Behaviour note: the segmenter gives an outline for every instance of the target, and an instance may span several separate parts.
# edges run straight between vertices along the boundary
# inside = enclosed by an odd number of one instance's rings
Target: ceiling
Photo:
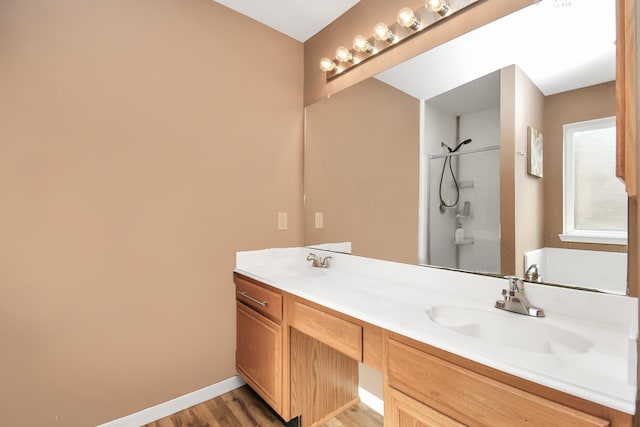
[[[360,0],[323,0],[319,1],[299,0],[213,0],[238,12],[279,31],[299,41],[303,42],[321,30],[356,4]]]
[[[570,6],[556,7],[556,0],[544,0],[422,54],[376,76],[375,77],[419,99],[430,99],[509,65],[516,64],[526,73],[545,95],[549,95],[609,81],[615,80],[615,0],[570,0]],[[356,4],[359,0],[332,0],[314,1],[292,0],[213,0],[303,42],[319,31]],[[495,76],[485,83],[496,84]]]
[[[553,94],[615,80],[615,0],[572,0],[572,6],[556,7],[553,0],[544,0],[428,51],[375,76],[381,80],[419,99],[431,99],[452,89],[513,64],[517,64],[546,96]]]

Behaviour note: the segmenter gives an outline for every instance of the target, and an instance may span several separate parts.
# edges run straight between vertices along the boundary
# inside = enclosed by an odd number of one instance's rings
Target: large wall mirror
[[[499,275],[514,274],[530,279],[621,294],[626,293],[626,203],[623,184],[612,178],[612,183],[597,175],[584,185],[573,215],[587,210],[581,206],[589,203],[601,221],[614,223],[612,232],[591,238],[570,238],[565,227],[565,149],[566,125],[584,123],[615,116],[615,0],[575,0],[571,2],[544,0],[436,48],[307,107],[305,117],[305,245],[340,250],[367,257]],[[574,170],[589,170],[615,168],[615,145],[585,134],[584,152],[575,152]]]

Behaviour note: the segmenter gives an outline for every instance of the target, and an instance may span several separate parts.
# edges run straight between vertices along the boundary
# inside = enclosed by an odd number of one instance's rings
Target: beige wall
[[[520,68],[513,65],[501,70],[501,86],[500,90],[501,102],[500,114],[501,162],[501,266],[503,274],[515,274],[521,277],[524,275],[522,259],[525,252],[542,247],[544,206],[543,193],[543,179],[532,176],[527,173],[528,156],[522,154],[527,152],[528,139],[527,130],[529,126],[542,131],[544,123],[544,96]],[[547,165],[543,165],[546,174]]]
[[[235,250],[303,244],[302,189],[303,45],[208,0],[111,0],[8,0],[0,2],[0,307],[0,426],[90,426],[118,418],[234,376],[235,323],[232,274]],[[277,211],[289,212],[289,231],[277,231]]]
[[[515,119],[515,130],[514,137],[516,155],[514,159],[515,163],[514,171],[515,185],[515,223],[516,227],[515,264],[516,276],[524,277],[523,257],[525,252],[543,247],[544,211],[544,188],[545,180],[528,174],[529,155],[528,150],[528,128],[533,127],[541,132],[544,128],[544,97],[542,93],[521,69],[516,66]],[[522,156],[517,153],[527,153],[527,156]],[[543,162],[543,168],[547,169]]]
[[[616,115],[615,90],[615,81],[585,88],[562,93],[546,97],[545,102],[544,157],[545,191],[544,203],[545,207],[544,246],[566,248],[621,252],[626,252],[627,245],[603,245],[562,242],[558,237],[563,231],[563,125],[583,121],[612,116]]]
[[[418,100],[375,79],[371,78],[331,97],[306,108],[305,173],[305,244],[348,241],[353,242],[353,252],[361,256],[416,264],[418,260],[418,213],[420,104]],[[314,227],[314,212],[323,212],[324,226],[321,230]]]
[[[501,269],[503,274],[515,274],[515,235],[516,231],[515,214],[515,166],[516,146],[514,141],[515,129],[515,109],[516,101],[515,97],[516,73],[516,66],[511,66],[501,69],[500,74],[500,176],[500,249]]]

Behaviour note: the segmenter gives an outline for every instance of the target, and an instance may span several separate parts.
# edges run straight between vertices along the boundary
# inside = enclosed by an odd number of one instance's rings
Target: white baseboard
[[[371,393],[361,387],[360,386],[358,392],[361,402],[363,403],[384,417],[384,401],[378,397]]]
[[[237,375],[230,378],[160,404],[121,418],[102,424],[96,427],[138,427],[147,424],[208,400],[235,389],[244,385],[246,383]]]

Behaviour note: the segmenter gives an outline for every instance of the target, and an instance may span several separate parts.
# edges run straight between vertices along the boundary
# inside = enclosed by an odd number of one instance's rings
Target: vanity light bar
[[[405,7],[398,12],[397,22],[389,26],[382,22],[375,25],[372,37],[368,38],[362,35],[358,35],[353,39],[352,50],[342,46],[336,50],[335,59],[324,57],[320,60],[320,69],[325,72],[327,81],[332,79],[372,57],[422,31],[431,25],[447,17],[471,4],[476,3],[483,0],[425,0],[425,6],[415,10]],[[452,2],[457,7],[452,7]]]

